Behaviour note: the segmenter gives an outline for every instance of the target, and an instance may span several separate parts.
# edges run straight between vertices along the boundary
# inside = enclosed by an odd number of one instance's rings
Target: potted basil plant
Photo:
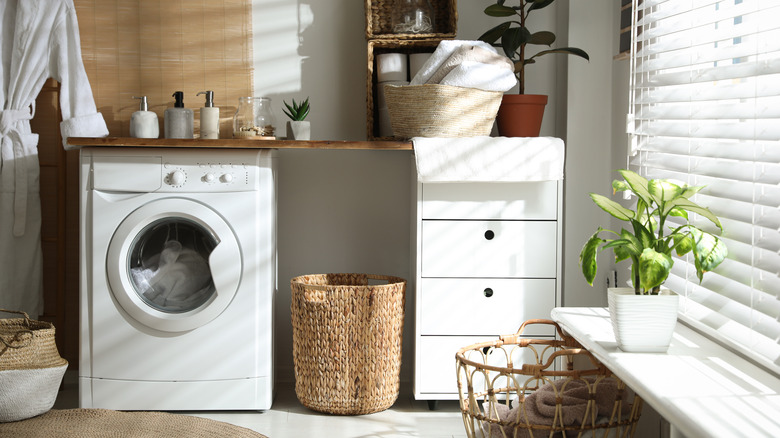
[[[549,96],[541,95],[525,94],[525,67],[536,63],[538,58],[551,54],[560,54],[573,55],[589,60],[589,56],[584,50],[574,47],[566,47],[552,48],[557,36],[549,31],[531,31],[528,25],[533,13],[552,4],[555,0],[513,0],[509,3],[505,0],[495,0],[495,4],[490,5],[483,11],[488,16],[508,19],[484,33],[478,39],[497,47],[501,47],[506,55],[513,61],[515,74],[519,83],[519,94],[505,94],[496,119],[500,136],[527,137],[539,136],[544,110]],[[532,54],[527,49],[528,44],[551,47]]]
[[[294,140],[306,141],[310,140],[310,122],[305,120],[310,111],[309,98],[307,97],[302,103],[296,103],[295,99],[292,99],[292,104],[288,104],[285,100],[283,102],[286,108],[282,110],[291,120],[287,122],[287,139]]]
[[[709,220],[722,232],[722,226],[718,218],[708,209],[689,200],[704,186],[690,186],[666,179],[649,180],[629,170],[618,170],[624,180],[613,180],[613,193],[627,191],[636,199],[636,208],[632,210],[604,196],[592,193],[590,197],[600,208],[628,225],[619,232],[599,227],[584,245],[580,254],[580,264],[586,280],[592,286],[597,270],[597,254],[603,250],[613,250],[616,262],[631,260],[631,288],[610,288],[608,292],[610,314],[618,345],[625,351],[667,351],[676,322],[679,296],[662,288],[674,265],[673,252],[679,256],[691,253],[700,283],[704,274],[718,266],[727,257],[727,249],[723,241],[715,235],[701,229],[689,222],[689,214],[694,213]],[[670,226],[667,220],[671,215],[683,219],[682,225]],[[602,237],[603,233],[612,238]]]

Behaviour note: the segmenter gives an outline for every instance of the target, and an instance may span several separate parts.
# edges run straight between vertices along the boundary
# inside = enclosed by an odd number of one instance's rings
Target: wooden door
[[[39,135],[40,188],[42,212],[41,242],[43,253],[43,275],[44,311],[39,319],[51,322],[55,325],[59,352],[69,363],[72,368],[76,368],[78,363],[79,267],[78,228],[78,151],[65,152],[60,133],[59,83],[51,79],[46,82],[36,101],[36,112],[31,124],[31,130]]]

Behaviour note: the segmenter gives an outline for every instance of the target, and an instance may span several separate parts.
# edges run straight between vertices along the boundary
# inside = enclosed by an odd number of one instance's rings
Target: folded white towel
[[[510,59],[503,55],[483,48],[467,44],[463,44],[458,48],[439,66],[437,71],[425,82],[429,84],[439,84],[443,78],[455,68],[467,61],[474,63],[488,64],[498,66],[506,69],[509,73],[514,74],[514,65]]]
[[[465,44],[483,48],[497,54],[496,49],[489,44],[482,41],[445,40],[438,44],[434,52],[423,65],[411,81],[410,85],[421,85],[426,83],[446,60],[460,47]]]
[[[518,83],[513,71],[503,67],[491,64],[487,64],[471,61],[465,61],[453,69],[441,80],[440,84],[447,85],[470,88],[476,88],[488,91],[499,91],[503,92],[509,90]]]
[[[562,180],[565,154],[563,141],[559,138],[547,137],[483,137],[429,138],[418,137],[412,138],[417,167],[419,182],[508,182]]]

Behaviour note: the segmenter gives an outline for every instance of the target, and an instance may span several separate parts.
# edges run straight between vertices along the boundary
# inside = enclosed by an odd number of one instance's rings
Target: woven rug
[[[248,429],[219,421],[198,417],[160,412],[127,412],[99,409],[69,409],[67,410],[52,410],[40,416],[20,421],[8,423],[0,423],[0,437],[29,438],[54,437],[63,438],[119,438],[132,437],[167,438],[171,437],[202,438],[268,438],[263,435]]]

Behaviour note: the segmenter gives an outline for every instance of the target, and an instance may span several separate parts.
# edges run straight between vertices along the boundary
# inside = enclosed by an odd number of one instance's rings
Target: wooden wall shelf
[[[72,137],[67,140],[68,145],[73,147],[96,146],[137,147],[164,147],[175,148],[179,147],[198,148],[260,148],[283,149],[332,149],[355,150],[412,150],[412,143],[408,141],[308,141],[274,140],[217,139],[146,139],[123,137],[104,137],[100,138]]]

